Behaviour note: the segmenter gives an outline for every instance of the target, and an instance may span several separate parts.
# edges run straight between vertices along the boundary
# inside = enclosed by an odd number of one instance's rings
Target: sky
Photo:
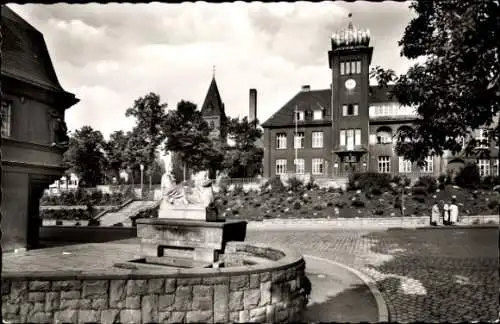
[[[299,91],[303,85],[310,85],[312,90],[328,88],[332,80],[327,58],[332,33],[347,26],[349,12],[356,27],[369,29],[371,33],[371,44],[374,48],[372,65],[394,69],[398,74],[406,71],[411,62],[401,57],[398,42],[413,15],[409,8],[409,3],[391,2],[324,2],[317,3],[300,2],[288,3],[237,2],[217,4],[204,2],[172,4],[159,3],[135,4],[24,4],[9,4],[10,8],[43,33],[59,80],[64,89],[75,94],[81,101],[66,111],[66,121],[70,132],[87,124],[102,132],[106,138],[115,130],[130,130],[135,122],[132,117],[125,117],[125,110],[133,105],[134,100],[151,92],[159,94],[162,102],[167,103],[169,109],[174,109],[180,100],[187,100],[201,106],[214,73],[227,114],[232,117],[243,117],[248,115],[250,87],[258,90],[257,118],[262,123],[278,110]]]

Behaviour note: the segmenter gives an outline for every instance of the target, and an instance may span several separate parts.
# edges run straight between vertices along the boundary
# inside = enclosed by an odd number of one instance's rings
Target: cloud
[[[327,59],[331,32],[347,26],[347,13],[352,11],[354,25],[370,28],[375,49],[372,65],[382,65],[403,73],[409,62],[400,58],[397,43],[411,17],[407,3],[333,2],[310,3],[304,2],[267,4],[258,2],[246,3],[241,2],[218,4],[184,2],[180,4],[151,3],[145,4],[44,4],[8,5],[15,11],[43,33],[59,79],[64,88],[76,94],[81,101],[66,112],[69,129],[74,129],[88,124],[107,135],[114,130],[131,128],[134,121],[124,116],[125,110],[139,97],[155,91],[172,108],[182,99],[201,105],[212,77],[212,67],[216,65],[216,79],[229,116],[246,116],[248,111],[248,88],[258,89],[258,118],[262,123],[290,99],[305,84],[310,84],[313,89],[326,89],[332,81]]]

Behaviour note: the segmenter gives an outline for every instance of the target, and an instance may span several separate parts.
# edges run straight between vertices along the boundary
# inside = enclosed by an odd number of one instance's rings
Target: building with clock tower
[[[490,143],[491,158],[486,160],[478,157],[453,156],[448,152],[440,156],[427,157],[425,166],[421,167],[395,154],[395,136],[398,131],[412,126],[420,118],[413,107],[402,106],[390,96],[391,86],[385,88],[369,85],[369,72],[374,48],[370,46],[370,32],[366,29],[356,28],[350,20],[346,28],[333,33],[331,39],[331,49],[328,53],[328,61],[332,77],[331,88],[314,90],[307,84],[300,91],[266,121],[261,125],[264,129],[264,177],[279,175],[307,176],[311,175],[315,178],[344,179],[353,172],[374,172],[404,175],[410,178],[415,178],[425,175],[437,176],[451,169],[458,169],[468,162],[477,161],[482,176],[499,174],[498,143]],[[480,139],[485,135],[478,129],[475,136]]]

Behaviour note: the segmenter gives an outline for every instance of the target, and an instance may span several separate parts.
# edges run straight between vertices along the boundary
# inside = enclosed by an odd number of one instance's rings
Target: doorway
[[[39,233],[41,224],[41,220],[39,214],[40,202],[40,198],[42,197],[46,184],[36,180],[30,179],[30,182],[28,190],[28,200],[27,235],[27,249],[34,249],[39,247],[40,243],[39,237],[40,237]]]

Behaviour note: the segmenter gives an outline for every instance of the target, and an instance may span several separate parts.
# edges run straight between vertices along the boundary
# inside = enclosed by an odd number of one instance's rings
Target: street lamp
[[[140,165],[141,175],[141,197],[143,193],[143,178],[144,164],[141,163]]]

